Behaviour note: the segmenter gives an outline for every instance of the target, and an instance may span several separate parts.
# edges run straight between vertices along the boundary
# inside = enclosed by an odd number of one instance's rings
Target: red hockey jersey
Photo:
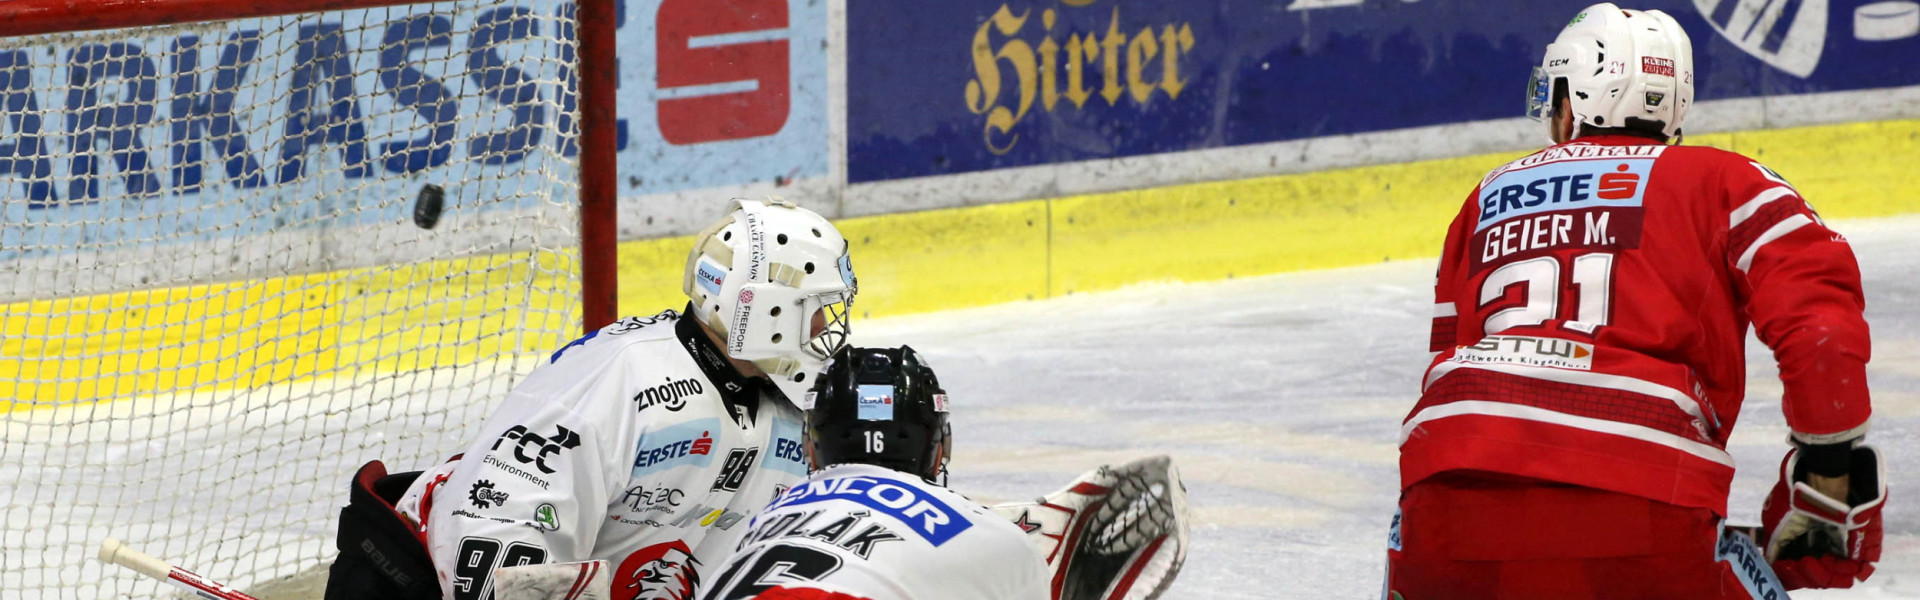
[[[1723,514],[1735,464],[1724,448],[1744,395],[1746,333],[1751,322],[1780,365],[1787,422],[1799,438],[1814,442],[1846,440],[1863,432],[1871,410],[1864,370],[1870,346],[1857,265],[1845,238],[1829,230],[1790,184],[1766,167],[1738,154],[1705,147],[1667,146],[1627,136],[1590,136],[1543,150],[1494,170],[1483,179],[1451,225],[1437,275],[1432,343],[1435,356],[1425,376],[1422,397],[1403,423],[1400,448],[1403,489],[1435,473],[1462,469],[1504,473],[1608,490]]]

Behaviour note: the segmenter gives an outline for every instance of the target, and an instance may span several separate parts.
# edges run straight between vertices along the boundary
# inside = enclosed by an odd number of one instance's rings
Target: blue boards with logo
[[[1129,3],[1112,0],[956,0],[933,3],[863,2],[848,5],[848,178],[854,183],[1272,142],[1522,116],[1528,72],[1561,27],[1588,3],[1519,1],[1241,0]],[[1632,7],[1666,10],[1685,27],[1694,41],[1700,100],[1920,85],[1920,31],[1910,31],[1898,10],[1920,11],[1916,2],[1787,0],[1653,0]]]

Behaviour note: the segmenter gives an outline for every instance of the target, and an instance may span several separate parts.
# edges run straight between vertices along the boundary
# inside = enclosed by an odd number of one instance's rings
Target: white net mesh
[[[446,458],[520,374],[578,330],[576,104],[573,98],[571,5],[451,2],[205,24],[0,39],[0,303],[0,598],[119,598],[169,595],[160,585],[90,558],[107,535],[242,589],[319,566],[333,557],[332,536],[349,475],[361,463],[379,457],[397,471],[423,468]],[[444,189],[444,208],[432,230],[415,223],[416,201],[429,185]]]

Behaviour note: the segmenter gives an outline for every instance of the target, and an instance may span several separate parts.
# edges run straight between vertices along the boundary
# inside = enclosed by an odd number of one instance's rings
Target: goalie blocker
[[[418,472],[388,474],[383,463],[376,460],[363,465],[352,479],[348,505],[341,510],[337,544],[339,555],[331,567],[324,597],[328,600],[353,600],[375,598],[386,600],[438,600],[442,597],[429,554],[414,528],[394,508],[394,503],[422,473]]]

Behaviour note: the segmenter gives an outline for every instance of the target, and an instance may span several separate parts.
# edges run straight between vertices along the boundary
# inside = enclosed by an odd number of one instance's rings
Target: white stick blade
[[[113,538],[106,538],[102,543],[98,556],[99,560],[131,569],[152,578],[164,581],[169,579],[169,574],[172,570],[172,566],[164,561],[134,549]]]

